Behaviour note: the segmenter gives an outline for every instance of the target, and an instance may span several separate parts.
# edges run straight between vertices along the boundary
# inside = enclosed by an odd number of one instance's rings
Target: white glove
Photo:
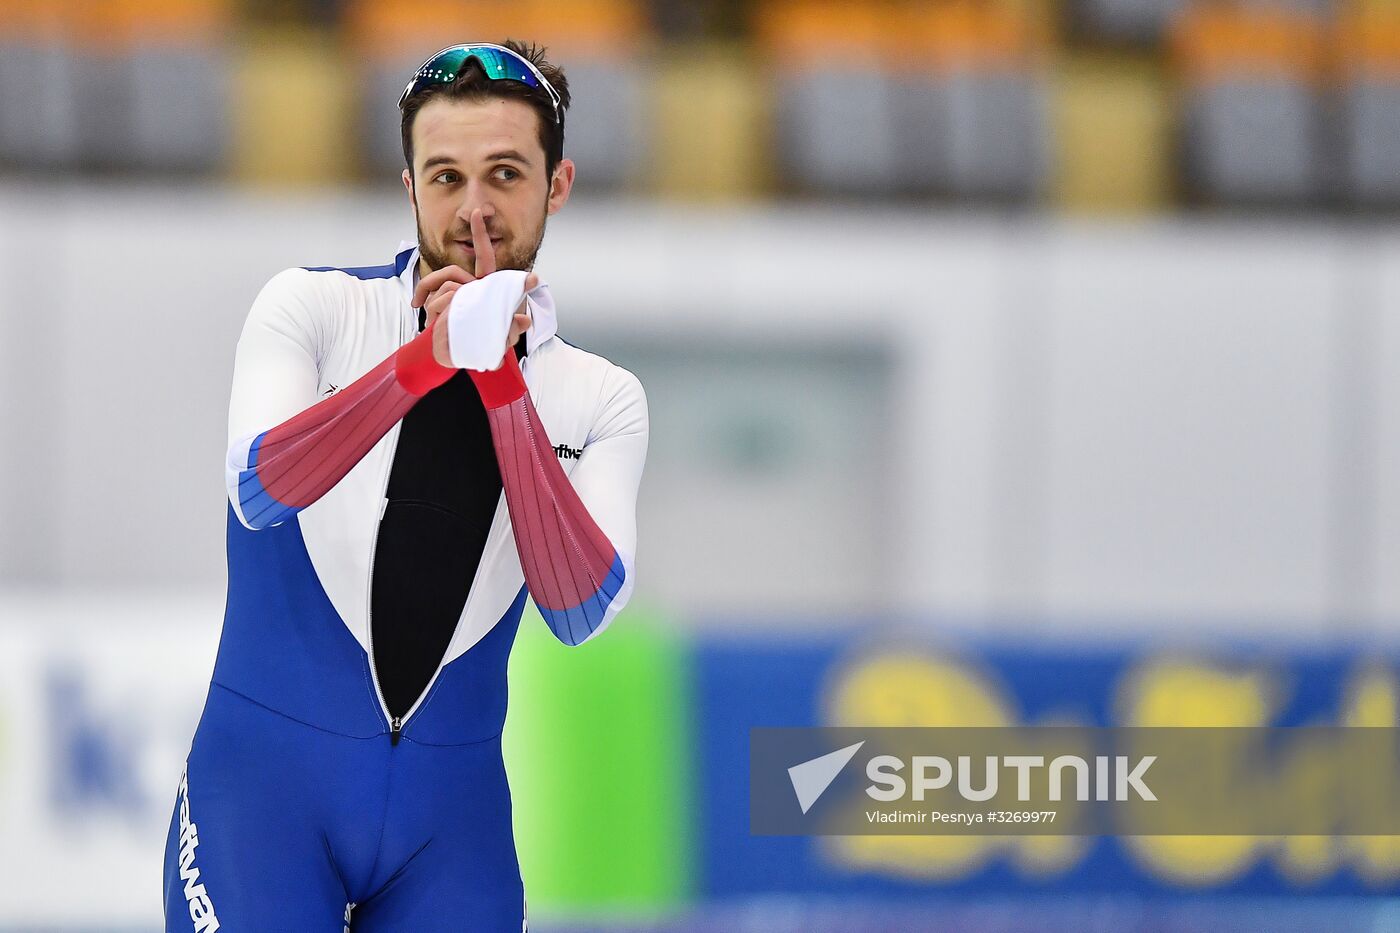
[[[517,270],[500,270],[462,286],[454,292],[447,314],[449,353],[454,367],[485,371],[497,369],[504,358],[505,346],[515,310],[520,306],[525,294],[524,287],[528,272]]]

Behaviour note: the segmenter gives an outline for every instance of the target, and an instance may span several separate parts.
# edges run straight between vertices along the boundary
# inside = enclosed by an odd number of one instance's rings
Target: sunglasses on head
[[[505,47],[489,43],[468,43],[443,49],[428,59],[417,69],[401,95],[398,105],[400,110],[412,96],[431,86],[450,83],[455,80],[469,59],[475,58],[489,79],[518,81],[532,88],[543,88],[550,98],[558,124],[560,96],[533,64],[528,59]]]

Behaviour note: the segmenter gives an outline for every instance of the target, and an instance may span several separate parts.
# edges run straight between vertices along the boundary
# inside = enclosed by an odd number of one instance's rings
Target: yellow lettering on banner
[[[1312,835],[1308,836],[1285,836],[1280,840],[1277,860],[1281,873],[1290,881],[1300,885],[1308,885],[1320,882],[1336,872],[1339,866],[1337,846],[1333,837]]]
[[[898,727],[989,727],[1017,725],[1022,718],[995,675],[971,662],[924,651],[887,650],[859,657],[838,669],[825,696],[825,724],[833,726]],[[1269,860],[1297,886],[1316,884],[1348,868],[1369,884],[1390,885],[1400,878],[1400,836],[1171,836],[1125,835],[1118,842],[1154,877],[1186,887],[1203,888],[1226,884]],[[1284,703],[1280,683],[1265,670],[1178,656],[1157,656],[1130,668],[1119,681],[1112,718],[1123,727],[1266,727],[1274,724]],[[1075,869],[1095,840],[1072,836],[874,835],[825,837],[815,841],[819,853],[838,870],[920,881],[949,881],[968,876],[998,858],[1009,858],[1023,876],[1046,878]],[[1400,799],[1372,799],[1389,788],[1390,781],[1358,781],[1340,788],[1335,762],[1339,749],[1326,737],[1304,734],[1269,756],[1243,742],[1208,758],[1179,765],[1224,787],[1247,781],[1258,787],[1260,807],[1281,801],[1310,814],[1338,821],[1363,813],[1400,812]],[[1391,668],[1377,663],[1359,668],[1344,684],[1337,722],[1320,721],[1307,724],[1400,728],[1400,684]],[[1033,725],[1084,725],[1063,714]],[[1385,757],[1390,764],[1400,760],[1399,742]],[[1158,773],[1172,764],[1159,760]]]
[[[1015,725],[1020,718],[993,675],[967,663],[929,653],[883,653],[867,656],[845,666],[834,680],[828,696],[826,724],[836,726],[922,727],[986,727]],[[828,837],[820,841],[820,850],[831,863],[847,870],[917,880],[952,880],[970,875],[999,855],[1011,855],[1028,875],[1045,876],[1070,870],[1085,851],[1088,843],[1076,837],[947,835],[873,836]]]
[[[1180,883],[1201,886],[1224,884],[1262,862],[1271,859],[1285,877],[1298,884],[1318,883],[1350,865],[1365,882],[1379,886],[1400,879],[1400,836],[1126,836],[1125,845],[1152,873]],[[1118,716],[1123,726],[1271,726],[1280,702],[1273,684],[1262,672],[1237,672],[1204,662],[1177,661],[1147,662],[1125,678]],[[1357,780],[1353,784],[1339,783],[1335,759],[1339,750],[1321,736],[1294,737],[1269,771],[1254,750],[1241,748],[1238,755],[1195,766],[1221,768],[1220,780],[1249,780],[1259,788],[1259,800],[1287,801],[1287,805],[1338,824],[1361,813],[1396,812],[1400,799],[1373,799],[1393,782],[1386,780]],[[1343,703],[1336,723],[1319,721],[1308,724],[1393,728],[1400,724],[1400,687],[1390,669],[1377,665],[1361,669],[1343,688]],[[1386,762],[1400,761],[1400,746],[1384,757]]]
[[[882,876],[915,881],[953,881],[967,876],[983,868],[1003,845],[1000,837],[984,837],[971,835],[820,836],[819,851],[832,866],[856,874],[874,873]]]
[[[1342,712],[1342,724],[1348,726],[1393,728],[1400,724],[1400,687],[1391,671],[1378,665],[1360,670],[1350,680],[1344,692],[1344,706]],[[1376,884],[1400,879],[1400,836],[1348,836],[1342,840],[1345,849],[1344,858],[1364,880]],[[1394,800],[1372,800],[1369,805],[1376,808],[1388,807],[1393,811],[1400,803]],[[1388,758],[1390,764],[1400,760],[1400,750],[1392,746]]]
[[[924,727],[1004,726],[1014,724],[1017,715],[991,676],[969,665],[929,653],[882,652],[850,662],[835,678],[828,695],[826,723],[833,726]],[[1015,837],[963,835],[871,836],[828,837],[821,849],[834,864],[854,872],[876,872],[894,877],[949,880],[963,877],[979,869]]]
[[[1342,802],[1335,783],[1335,768],[1329,759],[1332,752],[1317,739],[1309,741],[1295,740],[1279,762],[1278,796],[1315,815],[1340,816]],[[1338,866],[1339,854],[1336,840],[1329,836],[1295,836],[1282,837],[1278,840],[1276,863],[1284,876],[1299,884],[1314,883],[1334,873]]]
[[[1026,835],[1007,839],[1014,847],[1010,854],[1022,877],[1047,881],[1058,875],[1067,873],[1075,868],[1096,840],[1091,837],[1067,835]],[[1036,726],[1055,727],[1087,727],[1088,723],[1076,720],[1062,711],[1037,722]],[[1081,805],[1075,801],[1073,792],[1066,792],[1058,806],[1059,818],[1071,822],[1079,817],[1076,811]],[[1078,755],[1087,761],[1095,754],[1090,747],[1079,749],[1062,749],[1065,753]]]
[[[1151,660],[1129,671],[1121,682],[1117,699],[1117,724],[1130,727],[1260,727],[1268,725],[1277,706],[1267,678],[1260,672],[1238,671],[1207,663],[1182,659]],[[1221,884],[1248,871],[1255,859],[1262,840],[1254,836],[1125,836],[1121,842],[1155,875],[1186,885],[1205,886]],[[1233,780],[1241,763],[1235,759],[1191,763],[1191,768],[1214,770],[1214,780],[1224,783]],[[1164,770],[1169,763],[1158,763]]]
[[[990,727],[1014,725],[1018,716],[990,673],[979,671],[972,665],[933,655],[912,653],[877,654],[847,665],[834,680],[827,704],[826,724],[833,726],[927,727]]]

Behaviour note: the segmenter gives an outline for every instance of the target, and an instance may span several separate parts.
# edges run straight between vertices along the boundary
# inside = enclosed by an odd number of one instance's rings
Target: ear
[[[405,168],[402,173],[402,180],[410,199],[411,204],[416,208],[416,199],[414,194],[413,177],[409,170]]]
[[[547,214],[552,215],[562,208],[568,199],[575,179],[575,165],[570,159],[564,158],[559,162],[551,179]]]

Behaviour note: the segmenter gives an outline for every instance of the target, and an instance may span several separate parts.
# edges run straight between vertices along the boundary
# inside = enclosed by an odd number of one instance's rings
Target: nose
[[[457,217],[462,226],[469,229],[471,214],[477,208],[481,209],[484,220],[488,225],[496,212],[485,186],[473,178],[464,188],[462,200],[459,204]]]

